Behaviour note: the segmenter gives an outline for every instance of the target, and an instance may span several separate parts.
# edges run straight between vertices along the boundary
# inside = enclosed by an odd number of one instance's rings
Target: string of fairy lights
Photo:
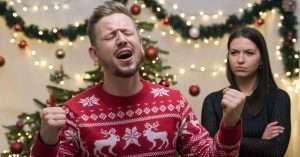
[[[174,38],[176,43],[183,44],[193,45],[194,49],[200,49],[202,44],[206,44],[210,46],[221,46],[221,40],[209,38],[202,41],[195,41],[187,39],[187,40],[183,39],[170,27],[166,27],[160,24],[162,23],[153,16],[149,17],[155,24],[156,30],[161,30],[161,35],[164,36],[169,35]],[[217,67],[218,68],[206,65],[198,66],[196,64],[192,64],[187,67],[179,68],[175,76],[175,80],[177,75],[183,75],[189,72],[197,72],[197,71],[210,74],[211,77],[217,77],[221,73],[225,72],[224,62]],[[45,58],[40,56],[38,51],[31,49],[28,46],[25,51],[31,58],[32,64],[38,67],[46,69],[52,71],[58,67],[53,64],[49,63]],[[287,86],[289,90],[298,93],[300,90],[300,81],[296,79],[290,81],[287,79],[285,79],[285,76],[289,76],[291,72],[287,72],[284,74],[274,73],[274,77],[279,80]],[[158,1],[162,4],[172,6],[173,11],[180,11],[179,13],[182,18],[188,18],[187,23],[193,24],[191,23],[197,20],[196,15],[187,16],[188,14],[181,11],[176,3],[166,3],[162,0]],[[222,10],[218,10],[215,14],[209,14],[199,10],[199,15],[202,20],[216,19],[220,18],[226,14]],[[72,47],[79,42],[73,42],[66,40],[61,40],[56,43],[60,47]],[[14,32],[10,41],[11,43],[15,44],[24,37],[21,33]],[[82,80],[85,78],[89,78],[88,74],[75,73],[74,76],[78,81],[83,82]],[[260,12],[261,18],[265,19],[271,14],[276,14],[276,9],[274,9],[270,12]],[[282,57],[280,51],[280,45],[278,44],[275,51],[277,60],[281,61]],[[283,16],[279,16],[279,20],[277,26],[280,27],[282,26],[280,20],[283,20]],[[82,36],[78,39],[81,41],[84,41],[86,37]],[[22,1],[18,0],[14,1],[22,6]],[[251,8],[253,3],[247,3],[247,7]],[[239,7],[238,12],[242,13],[244,9],[240,8]],[[143,34],[145,32],[142,28],[139,33]],[[299,54],[295,54],[294,58],[299,58]],[[10,2],[15,2],[13,1],[8,1],[10,5],[15,5]],[[60,84],[64,86],[64,81],[61,81]],[[140,4],[142,8],[145,8],[144,4]],[[78,26],[80,22],[78,22],[73,25]],[[299,68],[294,69],[299,73]],[[40,40],[36,40],[40,43],[44,43]],[[140,1],[136,1],[133,3],[140,3]],[[293,39],[293,42],[296,43],[296,39]],[[152,63],[155,64],[155,59]],[[58,30],[53,29],[54,32]],[[148,38],[152,38],[149,35]],[[284,39],[280,39],[280,43],[281,41]],[[45,6],[44,4],[40,6]],[[142,75],[147,75],[146,73]]]
[[[149,20],[156,23],[154,28],[160,28],[161,32],[160,35],[165,36],[169,35],[173,37],[175,42],[180,43],[185,43],[191,45],[195,48],[200,48],[200,44],[202,43],[207,44],[214,43],[211,46],[213,45],[218,46],[220,45],[220,40],[218,39],[212,39],[212,38],[200,40],[194,40],[188,39],[186,40],[184,39],[170,27],[167,27],[161,24],[154,15],[153,15],[149,17]],[[166,3],[165,0],[159,0],[158,2],[163,5],[167,4],[173,6],[173,11],[178,11],[180,12],[176,12],[181,16],[179,17],[186,19],[186,24],[190,26],[195,24],[194,23],[195,21],[199,22],[201,19],[207,22],[211,19],[219,19],[220,17],[224,17],[224,12],[221,10],[214,14],[209,14],[202,11],[199,11],[200,18],[196,18],[197,16],[196,14],[187,16],[187,14],[180,10],[179,9],[178,4],[174,3]],[[268,16],[270,13],[266,12],[260,12],[259,14],[261,19],[265,20]],[[279,17],[280,19],[277,25],[279,28],[283,26],[281,22],[284,18],[281,14]],[[141,4],[141,8],[146,8],[145,4],[141,3],[142,2],[137,0],[133,3],[137,4]],[[271,13],[271,14],[277,14],[277,10],[272,8]],[[253,3],[247,3],[246,7],[251,8],[253,5]],[[244,9],[239,7],[238,12],[243,14],[244,10]],[[297,42],[297,38],[293,38],[291,42],[296,43]],[[282,60],[282,57],[278,56],[277,59]],[[295,58],[299,57],[299,55],[296,55]],[[279,43],[276,47],[280,47]],[[282,38],[281,41],[283,40]]]
[[[180,8],[179,4],[170,2],[172,1],[158,0],[159,4],[163,5],[172,6],[169,8],[171,8],[170,12],[174,12],[176,14],[180,15],[180,17],[185,19],[186,20],[188,25],[192,25],[194,23],[198,23],[202,21],[209,22],[207,21],[215,20],[217,20],[213,22],[217,22],[221,19],[223,19],[230,14],[223,13],[225,12],[221,9],[216,9],[216,11],[212,13],[206,12],[200,9],[197,13],[187,13],[186,10]],[[235,11],[236,14],[240,14],[244,12],[244,9],[242,8],[238,8],[237,11]],[[253,3],[248,2],[246,6],[247,7],[251,8],[253,5]],[[152,20],[156,20],[156,17],[154,16],[150,16],[152,17],[148,17]],[[141,4],[141,8],[146,8],[146,6],[145,4]],[[133,3],[138,4],[141,2],[136,0],[136,1]],[[157,8],[157,10],[160,10],[160,8]],[[243,3],[245,3],[244,1]]]
[[[9,6],[14,7],[18,5],[21,9],[21,11],[25,12],[29,12],[35,14],[35,13],[46,12],[52,12],[62,10],[66,11],[67,10],[71,10],[70,0],[64,0],[61,2],[56,2],[58,1],[53,2],[49,1],[53,4],[38,4],[40,5],[34,4],[25,4],[26,0],[5,0]],[[72,23],[75,27],[79,27],[83,22],[76,21]],[[57,28],[54,28],[51,30],[55,33],[59,32]],[[14,17],[18,17],[19,16],[16,12],[12,14]],[[39,35],[43,35],[43,31],[41,30],[39,33]],[[84,37],[80,37],[81,40]]]
[[[160,20],[159,22],[154,15],[148,18],[153,22],[155,22],[155,26],[156,30],[161,30],[160,35],[165,36],[169,35],[174,38],[176,43],[183,44],[193,45],[194,49],[199,49],[202,43],[210,45],[208,46],[220,46],[220,39],[212,39],[212,38],[195,41],[190,39],[185,40],[170,27],[164,28],[167,26],[162,25]],[[212,19],[216,20],[224,16],[224,11],[220,10],[213,14],[208,14],[203,11],[199,11],[199,16],[193,15],[189,15],[181,10],[179,9],[179,5],[175,3],[168,3],[164,0],[157,1],[162,5],[168,5],[173,7],[173,11],[177,11],[181,18],[187,19],[186,25],[190,26],[195,24],[193,22],[202,20],[207,22]],[[215,77],[220,73],[225,73],[225,66],[223,65],[216,68],[205,66],[201,66],[197,67],[195,64],[191,64],[188,68],[178,68],[178,75],[184,75],[188,71],[194,71],[207,72],[211,74],[210,76]],[[291,81],[285,79],[285,76],[290,76],[292,72],[286,72],[285,74],[281,75],[275,72],[273,77],[278,80],[286,86],[288,90],[296,93],[300,93],[300,74],[298,79],[295,79]],[[259,12],[260,18],[264,20],[268,18],[269,14],[277,15],[277,9],[273,9],[269,12]],[[280,50],[281,47],[280,44],[277,44],[275,53],[277,61],[282,61],[282,56]],[[279,21],[277,24],[278,29],[283,26],[281,22],[284,18],[281,14],[279,17]],[[133,3],[141,5],[142,9],[146,8],[146,5],[137,0]],[[253,7],[253,3],[247,3],[245,7],[251,8]],[[238,11],[240,14],[244,12],[244,8],[239,8]],[[299,73],[300,64],[299,67],[294,69],[295,73]],[[299,54],[295,54],[294,57],[295,59],[299,59]],[[297,42],[296,38],[293,38],[292,40],[293,44]],[[284,40],[280,38],[279,43],[280,43]],[[161,10],[157,7],[157,11]],[[142,32],[144,31],[139,31]]]
[[[50,4],[28,4],[28,1],[24,0],[6,0],[10,6],[15,6],[20,5],[20,8],[21,6],[23,12],[34,12],[32,13],[39,12],[55,11],[60,10],[68,10],[70,9],[69,0],[67,0],[60,2],[56,1],[54,2],[50,1],[49,0]]]
[[[157,30],[161,30],[161,35],[164,36],[169,35],[173,37],[174,37],[176,43],[185,43],[189,45],[193,45],[194,48],[200,48],[201,43],[208,44],[210,45],[208,46],[220,46],[220,41],[219,39],[215,39],[215,40],[211,38],[198,41],[193,41],[195,40],[188,39],[184,41],[180,35],[176,33],[175,32],[171,27],[168,27],[169,31],[164,28],[159,29]],[[200,19],[207,21],[211,19],[217,19],[224,14],[222,10],[219,10],[218,13],[211,15],[207,15],[209,14],[202,12],[204,11],[199,11]],[[282,58],[280,50],[280,46],[278,43],[276,46],[276,59],[282,62]],[[156,16],[152,16],[148,18],[154,22],[156,22],[155,28],[164,27],[166,27],[159,24],[162,22],[157,21]],[[192,22],[196,20],[195,15],[192,15],[188,17],[190,18],[186,18],[187,22],[187,25],[192,25],[193,23]],[[259,12],[260,16],[264,21],[268,16],[269,12]],[[277,25],[279,28],[283,26],[281,22],[284,18],[282,15],[278,17],[280,19]],[[171,5],[175,11],[178,10],[178,4],[174,3],[175,4],[168,3],[168,5]],[[180,10],[179,15],[183,18],[187,17],[185,13],[181,11]],[[272,9],[270,14],[277,14],[277,13],[276,9]],[[247,3],[247,7],[250,8],[254,5],[251,3]],[[159,3],[163,5],[165,4],[165,0],[160,0]],[[299,54],[295,54],[294,57],[295,59],[299,59]],[[290,76],[292,72],[286,72],[285,76]],[[240,8],[238,9],[240,13],[243,13],[244,9]],[[291,42],[296,43],[297,42],[296,38],[293,38]],[[299,68],[296,68],[294,72],[299,73]],[[145,4],[141,4],[141,8],[146,8]],[[135,1],[136,5],[137,4],[141,2]],[[280,39],[280,43],[281,43],[283,39]]]
[[[52,71],[59,68],[59,65],[57,65],[50,63],[51,62],[47,60],[46,57],[42,57],[40,52],[28,46],[25,46],[27,47],[23,50],[26,55],[30,58],[31,64],[35,66],[40,68],[49,70],[49,72],[53,72]],[[67,40],[62,40],[58,42],[57,42],[56,46],[59,48],[55,52],[59,54],[57,55],[64,55],[64,53],[66,53],[63,48],[75,46],[74,45],[74,44],[78,44],[86,40],[86,37],[83,36],[78,39],[80,40],[75,43]],[[25,37],[21,34],[23,33],[14,32],[9,42],[13,44],[20,44],[20,43]],[[83,79],[86,78],[91,77],[86,74],[84,74],[76,73],[74,76],[77,80],[83,82]],[[39,40],[38,39],[37,44],[41,44],[43,43]],[[62,81],[58,84],[63,85],[64,85],[64,81]]]
[[[177,76],[185,77],[184,76],[185,74],[191,72],[199,72],[205,74],[205,76],[209,76],[213,78],[215,78],[219,76],[224,76],[226,69],[225,67],[226,59],[222,60],[224,61],[218,61],[220,62],[216,65],[212,65],[208,66],[209,65],[203,65],[199,66],[195,64],[191,64],[186,66],[187,67],[182,67],[175,71],[174,79],[178,78]],[[52,71],[58,67],[48,61],[39,55],[40,54],[38,51],[34,50],[29,47],[27,47],[25,51],[25,53],[29,55],[31,57],[32,65],[44,69],[48,69],[50,73]],[[298,93],[300,92],[300,83],[299,79],[294,79],[293,81],[289,81],[289,80],[285,78],[285,75],[289,75],[287,72],[284,76],[276,72],[274,74],[274,78],[278,81],[280,81],[283,85],[287,87],[288,90],[293,92]],[[61,41],[57,43],[58,46],[62,48],[67,47],[71,47],[75,45],[73,44],[80,44],[80,42],[86,40],[84,39],[86,38],[82,37],[79,42],[75,42],[75,43],[67,41]],[[73,75],[75,79],[83,84],[83,79],[87,79],[91,77],[87,74],[83,73],[77,73]],[[20,39],[22,35],[17,33],[13,33],[13,38],[9,39],[12,44],[16,44],[19,36]],[[64,81],[60,81],[60,85],[64,85]],[[152,64],[156,64],[155,60],[153,60]],[[280,53],[276,52],[279,56],[278,56],[280,59]],[[156,76],[159,77],[158,73]],[[142,75],[146,75],[148,74],[144,74]],[[279,47],[276,48],[279,49]],[[42,42],[37,42],[40,43]]]
[[[33,59],[34,65],[42,67],[48,67],[49,70],[53,70],[54,66],[50,64],[47,63],[47,61],[43,59],[38,59],[41,57],[35,57],[35,59]],[[199,11],[199,15],[201,16],[203,20],[208,20],[212,18],[213,19],[218,19],[216,18],[223,15],[223,11],[218,11],[218,13],[210,16],[202,11]],[[205,39],[202,41],[206,44],[210,44],[210,42],[214,43],[213,45],[217,46],[221,45],[219,40]],[[169,31],[170,36],[171,35],[177,35],[176,39],[174,40],[178,43],[182,43],[183,39],[171,29]],[[64,41],[59,41],[58,44],[60,46],[69,45],[67,46],[72,46],[73,44],[72,42]],[[193,41],[189,40],[185,40],[187,44],[192,44],[192,42],[194,42],[194,48],[200,48],[200,44],[202,44],[198,42],[196,43]],[[277,51],[276,52],[277,58],[278,60],[282,60],[282,58],[279,50],[281,46],[277,45],[276,47]],[[191,21],[187,20],[187,24],[192,24],[192,22],[190,22],[196,20],[195,16],[190,16],[190,18],[189,18]],[[82,80],[82,76],[86,77],[90,76],[77,74],[75,76],[78,80]],[[30,54],[33,56],[37,56],[37,52],[34,50],[26,50],[31,52]],[[178,5],[174,3],[175,4],[171,4],[174,10],[179,10]],[[266,18],[266,13],[261,12],[260,14],[262,18]],[[183,74],[185,70],[182,68],[179,69],[179,74]],[[182,12],[181,11],[180,15],[183,19],[184,18],[186,14]],[[160,33],[164,36],[168,34],[164,30]],[[248,2],[247,7],[251,8],[253,4],[249,3]],[[200,71],[206,71],[202,69],[209,69],[202,66]],[[216,76],[217,72],[213,71],[215,72],[212,72],[212,76]],[[9,1],[9,5],[14,5],[13,1]],[[271,12],[275,15],[276,11],[274,8]],[[10,41],[13,43],[17,40],[13,38]],[[22,1],[18,0],[16,0],[16,3],[22,3]],[[153,16],[152,15],[151,20],[155,20],[157,19]],[[293,57],[298,58],[300,58],[299,57],[298,53]],[[240,7],[239,12],[241,13],[244,11]],[[158,2],[162,3],[160,4],[164,4],[164,0],[162,0]],[[282,25],[279,21],[278,26],[279,27],[283,26]],[[73,25],[77,26],[80,24],[77,22]],[[286,75],[289,76],[291,72],[287,72]],[[14,33],[14,37],[18,37],[16,33]],[[80,40],[84,40],[84,37],[80,37]],[[280,16],[280,19],[283,20],[283,16]],[[299,71],[299,67],[294,70]],[[142,3],[142,8],[146,8],[145,7]],[[296,42],[296,39],[293,39],[293,42]],[[31,7],[34,8],[38,8],[35,6]],[[143,30],[140,30],[141,33],[143,33]],[[158,25],[156,23],[156,29]],[[278,77],[278,74],[274,75]],[[195,67],[193,66],[191,65],[191,67]],[[196,68],[192,68],[190,69],[194,69]],[[220,68],[218,69],[222,69],[224,68]],[[134,2],[137,3],[137,1]],[[63,84],[63,82],[60,83]],[[42,5],[45,6],[47,5]],[[47,8],[49,7],[44,7]]]

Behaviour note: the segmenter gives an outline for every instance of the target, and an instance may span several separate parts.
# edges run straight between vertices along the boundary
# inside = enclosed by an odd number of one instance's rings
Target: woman
[[[243,125],[243,138],[241,144],[240,157],[279,157],[284,156],[289,142],[291,125],[290,122],[290,99],[287,93],[281,89],[278,88],[275,82],[271,71],[269,58],[266,43],[264,38],[260,32],[252,28],[241,28],[230,35],[227,45],[228,50],[227,57],[227,78],[230,84],[230,88],[238,90],[245,94],[247,97],[243,112],[241,116]],[[214,136],[218,130],[222,115],[222,108],[223,90],[211,93],[204,100],[202,111],[202,123],[208,130],[211,136]]]

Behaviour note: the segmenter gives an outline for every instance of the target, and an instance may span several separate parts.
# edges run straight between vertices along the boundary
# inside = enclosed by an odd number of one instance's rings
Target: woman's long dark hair
[[[227,45],[228,52],[229,52],[231,42],[236,38],[242,37],[247,39],[253,42],[259,50],[261,58],[261,65],[259,65],[257,73],[257,84],[256,88],[250,97],[248,97],[247,104],[248,102],[252,109],[251,114],[256,114],[262,109],[263,105],[263,101],[265,97],[271,90],[272,89],[277,88],[277,84],[275,83],[271,69],[270,64],[267,46],[265,40],[263,36],[260,32],[255,29],[247,27],[243,27],[236,30],[230,34]],[[229,60],[228,58],[228,54],[227,55],[227,61],[226,65],[227,69],[226,74],[229,82],[233,88],[239,89],[235,80],[235,77],[230,66]]]

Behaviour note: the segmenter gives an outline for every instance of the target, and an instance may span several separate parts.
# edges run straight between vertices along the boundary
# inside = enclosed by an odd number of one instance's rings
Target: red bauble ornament
[[[20,49],[24,49],[28,46],[27,41],[23,40],[21,40],[18,44],[18,46]]]
[[[5,62],[5,58],[1,56],[0,57],[0,67],[4,66]]]
[[[146,57],[149,59],[153,60],[154,59],[158,56],[158,52],[157,48],[151,46],[147,48],[146,51]]]
[[[20,24],[16,24],[14,27],[14,30],[17,32],[21,32],[22,30],[22,26]]]
[[[168,80],[162,80],[158,83],[163,86],[168,87],[170,86],[170,84]]]
[[[22,152],[23,148],[23,144],[21,143],[14,143],[10,145],[10,151],[15,154],[20,154]]]
[[[256,25],[259,26],[263,25],[265,23],[264,19],[258,18],[260,19],[256,19]]]
[[[16,124],[16,128],[20,130],[23,129],[24,124],[23,123],[22,121],[17,121]]]
[[[132,4],[130,11],[131,9],[131,13],[134,15],[136,15],[140,14],[141,10],[141,8],[138,4],[134,4],[133,6]]]
[[[166,17],[162,20],[162,23],[165,25],[169,25],[170,23],[169,19],[170,18]]]
[[[293,38],[293,33],[292,32],[288,32],[287,37],[288,40],[292,40]]]
[[[198,96],[200,92],[200,87],[197,85],[191,85],[189,89],[189,91],[190,95],[194,96]]]
[[[56,105],[56,98],[52,95],[50,95],[48,101],[47,99],[47,104],[51,107],[55,107]]]

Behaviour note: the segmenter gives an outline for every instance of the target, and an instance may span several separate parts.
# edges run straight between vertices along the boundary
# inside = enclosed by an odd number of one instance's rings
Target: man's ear
[[[97,54],[96,48],[94,46],[90,46],[89,51],[90,58],[93,60],[94,64],[98,65],[99,64],[99,60]]]

